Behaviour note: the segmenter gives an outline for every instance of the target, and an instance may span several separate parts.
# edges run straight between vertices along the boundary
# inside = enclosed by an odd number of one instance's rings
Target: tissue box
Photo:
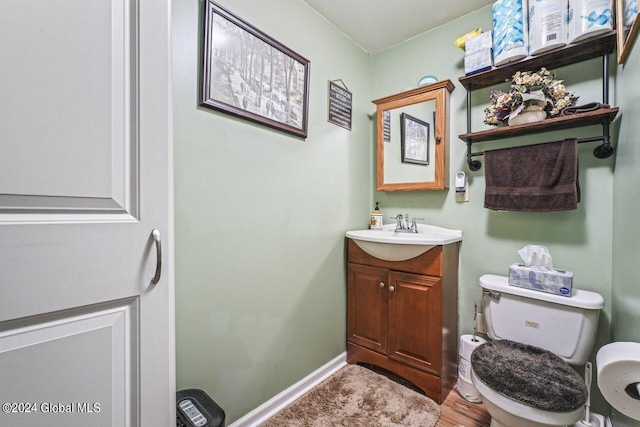
[[[484,50],[492,48],[492,32],[488,31],[472,37],[468,38],[465,43],[465,49],[466,55],[468,55]]]
[[[483,49],[470,54],[467,54],[464,59],[465,71],[465,75],[467,75],[486,70],[491,69],[492,65],[492,48]]]
[[[569,297],[571,296],[573,273],[572,271],[554,269],[550,270],[539,268],[525,266],[524,264],[514,263],[509,268],[509,285],[530,289],[553,294]]]

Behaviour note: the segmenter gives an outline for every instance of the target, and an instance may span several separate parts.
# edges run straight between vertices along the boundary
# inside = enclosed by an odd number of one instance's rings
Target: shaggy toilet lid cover
[[[493,390],[521,403],[543,410],[557,412],[569,412],[577,409],[586,403],[588,393],[584,380],[566,362],[552,352],[533,346],[507,340],[499,340],[485,343],[477,347],[471,355],[471,362],[473,370],[476,376]]]

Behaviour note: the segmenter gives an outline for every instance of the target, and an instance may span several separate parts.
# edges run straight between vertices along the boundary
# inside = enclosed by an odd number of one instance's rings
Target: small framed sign
[[[334,124],[349,130],[351,130],[352,124],[352,94],[346,87],[342,80],[328,81],[328,121]],[[343,84],[344,88],[337,84],[338,81]]]

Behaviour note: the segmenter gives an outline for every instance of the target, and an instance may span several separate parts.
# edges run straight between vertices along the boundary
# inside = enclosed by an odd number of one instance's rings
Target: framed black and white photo
[[[204,23],[203,58],[201,81],[201,106],[231,114],[305,138],[307,134],[309,83],[309,61],[229,11],[210,0],[205,0],[203,23]]]
[[[638,18],[638,0],[616,0],[616,10],[617,42],[618,64],[624,64],[628,57],[634,44],[640,28],[640,21]]]
[[[429,165],[429,146],[430,124],[417,118],[405,113],[401,113],[401,161],[404,163],[412,163],[425,165]]]

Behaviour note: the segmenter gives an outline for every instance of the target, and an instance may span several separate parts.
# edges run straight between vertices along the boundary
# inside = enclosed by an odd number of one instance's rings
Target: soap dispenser
[[[376,202],[375,208],[370,217],[370,229],[375,230],[382,230],[383,224],[383,215],[378,206],[378,202]]]

